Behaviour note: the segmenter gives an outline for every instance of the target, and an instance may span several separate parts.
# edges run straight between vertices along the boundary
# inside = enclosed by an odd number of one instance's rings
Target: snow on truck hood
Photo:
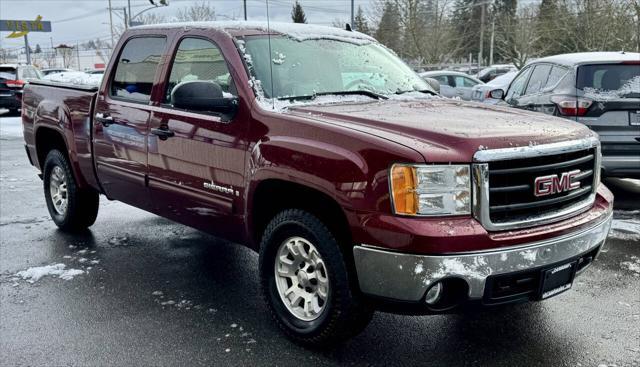
[[[568,120],[516,109],[433,97],[426,99],[402,100],[391,100],[350,104],[309,105],[289,108],[286,113],[339,124],[407,146],[421,153],[427,162],[454,162],[462,163],[471,162],[475,152],[482,150],[537,145],[584,138],[594,134],[583,125]]]

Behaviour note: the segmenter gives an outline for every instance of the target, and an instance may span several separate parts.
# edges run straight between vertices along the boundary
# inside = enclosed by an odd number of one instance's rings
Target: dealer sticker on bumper
[[[543,271],[543,277],[541,293],[540,299],[546,299],[561,293],[571,288],[575,274],[576,262],[571,262]]]

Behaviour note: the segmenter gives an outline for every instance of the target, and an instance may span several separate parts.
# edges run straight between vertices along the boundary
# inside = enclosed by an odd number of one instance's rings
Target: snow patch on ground
[[[638,241],[640,240],[640,216],[628,215],[631,212],[621,212],[620,217],[622,218],[613,218],[611,230],[609,234],[609,238],[614,238],[616,239]]]
[[[46,276],[56,276],[61,279],[66,280],[71,280],[76,276],[84,273],[84,271],[79,269],[66,269],[66,264],[58,263],[60,264],[55,264],[37,267],[32,267],[14,274],[32,284],[36,282],[42,278]]]
[[[631,256],[631,260],[629,261],[625,261],[620,264],[622,268],[628,270],[637,274],[640,274],[640,258],[636,256]]]
[[[21,117],[18,116],[14,117],[4,117],[4,115],[0,115],[2,118],[2,122],[0,125],[0,137],[5,138],[9,137],[16,138],[23,138],[23,130]]]

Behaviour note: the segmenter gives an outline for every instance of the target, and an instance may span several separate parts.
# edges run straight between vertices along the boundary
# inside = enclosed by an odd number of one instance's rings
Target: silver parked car
[[[622,52],[587,52],[552,56],[536,60],[523,68],[511,84],[504,98],[510,106],[559,116],[582,123],[598,133],[600,137],[603,158],[602,165],[605,175],[612,176],[640,178],[640,53]]]
[[[440,94],[446,97],[453,98],[460,98],[464,100],[471,100],[472,88],[477,85],[485,83],[473,77],[461,72],[451,71],[430,71],[428,72],[424,72],[419,74],[423,79],[430,78],[437,80],[440,84]]]
[[[502,75],[496,78],[485,84],[479,84],[473,87],[472,92],[472,100],[489,104],[496,104],[503,101],[500,99],[496,99],[491,97],[490,91],[495,90],[501,89],[504,95],[510,84],[515,77],[518,73],[514,71]]]

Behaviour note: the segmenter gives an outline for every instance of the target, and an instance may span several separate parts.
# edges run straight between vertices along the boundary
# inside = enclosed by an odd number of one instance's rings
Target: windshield
[[[3,80],[16,80],[17,78],[17,73],[16,68],[8,67],[0,67],[0,79]]]
[[[583,90],[585,96],[589,97],[596,100],[603,100],[625,98],[640,98],[640,65],[636,63],[634,64],[609,64],[587,65],[580,66],[577,73],[577,88]]]
[[[321,39],[299,41],[283,36],[271,36],[271,57],[269,57],[269,38],[264,36],[247,36],[240,42],[244,44],[245,58],[253,77],[259,81],[265,97],[283,99],[355,91],[364,91],[374,95],[389,95],[412,91],[433,90],[415,72],[385,48],[375,43],[359,44],[337,40]],[[272,93],[271,72],[273,73],[273,91]]]
[[[516,72],[509,72],[507,73],[502,75],[498,77],[487,83],[488,85],[497,86],[501,86],[508,85],[515,77],[518,73]]]

